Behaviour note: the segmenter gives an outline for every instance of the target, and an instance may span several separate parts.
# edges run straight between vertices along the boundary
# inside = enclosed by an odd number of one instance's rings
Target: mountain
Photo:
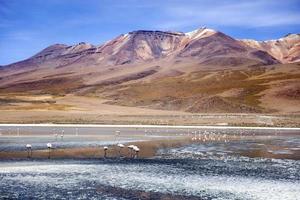
[[[35,55],[23,61],[6,66],[1,70],[1,74],[6,77],[1,81],[0,86],[10,84],[16,80],[25,81],[40,78],[39,73],[45,76],[60,76],[67,73],[68,75],[79,76],[80,79],[84,78],[95,81],[91,84],[100,83],[103,78],[91,75],[91,73],[112,76],[111,68],[117,69],[121,65],[123,69],[137,65],[156,65],[153,63],[163,63],[168,66],[175,65],[172,69],[168,67],[162,71],[167,74],[178,73],[197,70],[194,66],[218,66],[222,67],[231,66],[250,66],[275,64],[280,62],[262,49],[256,49],[249,45],[247,46],[242,42],[234,39],[220,32],[211,29],[203,28],[188,33],[153,31],[135,31],[122,35],[103,44],[96,46],[82,42],[78,44],[70,46],[62,44],[51,45]],[[191,70],[188,66],[178,71],[175,67],[182,63],[193,65]],[[14,78],[8,78],[13,75]]]
[[[245,44],[247,46],[264,51],[271,55],[282,63],[288,63],[299,62],[300,60],[300,34],[289,34],[284,37],[277,40],[273,40],[258,42],[260,41],[250,40],[241,40],[241,42]]]
[[[140,30],[121,35],[101,45],[94,45],[82,42],[75,45],[55,44],[48,47],[30,58],[0,68],[0,94],[26,94],[35,95],[48,94],[56,96],[67,95],[91,96],[101,99],[105,99],[107,104],[114,104],[193,112],[275,112],[279,110],[263,100],[271,92],[274,97],[296,101],[295,106],[298,106],[299,93],[298,80],[298,63],[300,56],[300,39],[299,34],[290,34],[280,39],[260,42],[253,40],[237,40],[221,32],[203,27],[189,33]],[[274,92],[272,88],[279,85],[285,86]],[[289,112],[298,112],[297,110],[291,108]]]
[[[167,57],[178,58],[187,58],[194,57],[203,62],[222,57],[228,58],[233,57],[245,58],[255,60],[264,64],[272,64],[277,63],[278,57],[273,57],[260,50],[266,50],[252,45],[252,42],[243,41],[241,42],[230,37],[220,32],[210,29],[202,28],[188,33],[153,31],[134,31],[120,36],[102,45],[96,46],[89,44],[83,42],[72,46],[61,44],[56,44],[48,47],[32,57],[23,61],[8,66],[14,67],[21,67],[27,65],[41,65],[45,64],[49,65],[62,66],[76,62],[84,61],[88,59],[92,59],[95,65],[101,63],[107,65],[120,65],[137,62],[161,59]],[[48,62],[53,60],[53,64]]]

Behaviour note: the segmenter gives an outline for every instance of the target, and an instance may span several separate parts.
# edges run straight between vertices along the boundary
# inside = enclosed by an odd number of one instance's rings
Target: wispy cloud
[[[300,0],[219,0],[215,1],[209,0],[109,0],[53,0],[49,1],[35,0],[0,0],[0,51],[5,53],[0,54],[0,64],[11,62],[28,57],[37,52],[44,47],[53,43],[62,43],[71,44],[80,41],[85,41],[97,44],[104,41],[115,37],[119,34],[140,29],[156,29],[161,30],[184,31],[192,30],[200,26],[206,26],[223,31],[228,34],[238,38],[243,38],[248,37],[256,39],[267,39],[276,38],[287,33],[300,31]]]
[[[255,27],[264,27],[286,25],[300,25],[300,13],[297,9],[293,10],[290,6],[298,6],[300,9],[300,2],[293,0],[286,0],[284,4],[280,1],[263,0],[243,1],[228,0],[221,3],[217,3],[213,4],[209,1],[204,0],[202,1],[194,2],[191,4],[167,6],[164,10],[166,17],[161,23],[157,25],[158,28],[167,29],[181,28],[195,25],[208,24],[216,26],[226,26]]]
[[[20,31],[12,32],[8,33],[0,34],[0,37],[7,40],[21,41],[31,41],[40,34],[36,33],[38,32],[32,31],[28,31],[26,30],[22,31],[18,30]]]

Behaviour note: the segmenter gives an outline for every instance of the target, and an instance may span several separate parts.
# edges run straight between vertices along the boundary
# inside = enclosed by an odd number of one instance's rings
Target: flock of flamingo
[[[129,149],[130,155],[129,157],[132,158],[137,158],[140,150],[136,145],[130,145],[126,147]],[[27,150],[27,157],[30,158],[32,157],[32,145],[30,144],[26,144],[25,146]],[[119,143],[116,145],[118,148],[118,153],[120,158],[123,157],[122,154],[122,149],[126,146],[123,144]],[[50,159],[52,148],[53,150],[53,147],[51,143],[47,143],[46,146],[48,150],[48,158]],[[108,146],[104,146],[103,148],[104,152],[104,158],[107,158],[107,152],[109,148]],[[63,140],[64,136],[64,131],[63,129],[61,135],[61,140]],[[115,138],[120,135],[120,131],[116,131],[116,136]],[[56,132],[54,135],[56,141],[57,141],[58,135]],[[76,136],[78,136],[78,129],[76,129]]]
[[[190,140],[195,142],[198,141],[204,142],[209,141],[224,141],[226,144],[229,140],[228,135],[222,131],[218,133],[207,131],[205,130],[204,132],[200,131],[191,131],[191,133],[189,129],[187,134],[179,134],[181,135],[185,135],[192,138]],[[103,147],[104,153],[104,158],[108,158],[108,152],[109,148],[111,148],[118,152],[118,155],[120,158],[125,156],[123,154],[122,156],[122,151],[125,147],[125,145],[118,142],[117,139],[120,135],[120,131],[115,131],[115,143],[116,145],[112,147],[105,146]],[[134,145],[127,146],[127,147],[129,151],[129,157],[132,158],[137,158],[140,151],[139,147],[138,147]],[[28,155],[28,159],[32,157],[32,145],[27,143],[26,147]],[[50,158],[51,152],[53,148],[53,146],[50,142],[46,144],[48,151],[48,158]],[[237,138],[242,136],[243,131],[239,131],[238,135],[234,134],[232,135],[232,139]],[[62,129],[60,137],[62,141],[64,137],[64,129],[63,131]],[[54,135],[56,142],[58,138],[58,133],[55,133]],[[76,136],[78,136],[78,130],[76,127]],[[145,131],[145,136],[148,132],[146,129]]]

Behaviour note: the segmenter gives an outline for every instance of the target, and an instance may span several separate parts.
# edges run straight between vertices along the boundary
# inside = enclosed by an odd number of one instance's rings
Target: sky
[[[119,35],[125,33],[135,30],[159,30],[188,32],[202,27],[206,27],[214,29],[239,39],[246,38],[261,40],[276,39],[284,36],[289,33],[300,33],[300,0],[187,0],[0,0],[0,65],[4,65],[19,61],[30,57],[50,45],[60,43],[69,45],[76,44],[80,42],[86,42],[98,45]]]

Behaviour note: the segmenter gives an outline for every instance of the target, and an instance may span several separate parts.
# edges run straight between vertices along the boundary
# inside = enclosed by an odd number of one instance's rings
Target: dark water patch
[[[107,186],[105,185],[100,185],[102,186],[98,186],[97,191],[98,192],[105,196],[120,199],[118,198],[127,199],[134,199],[138,200],[139,199],[146,200],[150,199],[165,200],[169,199],[176,200],[202,200],[203,198],[200,198],[196,196],[190,196],[180,195],[169,193],[149,192],[140,190],[136,190],[130,189],[130,190],[118,187]],[[204,198],[207,199],[208,200],[213,198]]]

